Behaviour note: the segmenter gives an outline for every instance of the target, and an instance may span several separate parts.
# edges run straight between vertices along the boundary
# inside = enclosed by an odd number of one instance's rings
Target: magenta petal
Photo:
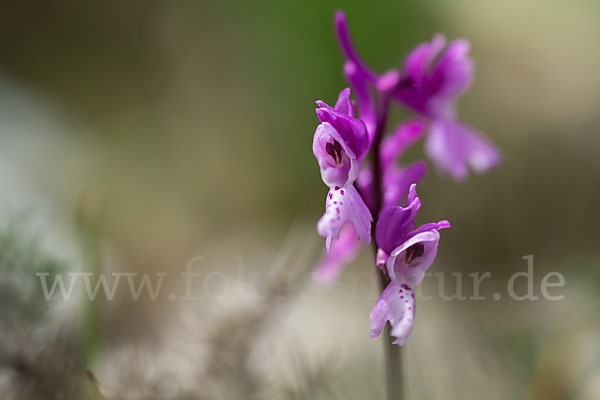
[[[394,69],[387,71],[382,75],[378,77],[375,83],[375,86],[379,92],[384,93],[391,93],[401,82],[401,76],[399,70]]]
[[[317,282],[324,285],[330,285],[338,278],[344,266],[352,261],[357,255],[360,249],[360,242],[358,239],[355,228],[352,224],[346,224],[342,229],[338,240],[332,241],[328,252],[326,251],[316,269],[313,273],[313,279]]]
[[[407,55],[405,62],[405,74],[410,77],[414,81],[421,82],[425,74],[429,72],[430,65],[444,47],[446,42],[445,36],[438,34],[434,36],[431,42],[426,42],[419,45]]]
[[[370,91],[370,87],[375,84],[379,84],[383,87],[392,83],[394,79],[398,80],[398,73],[386,75],[382,80],[361,60],[352,43],[345,15],[342,11],[338,11],[335,16],[335,27],[341,48],[347,60],[344,66],[344,73],[351,85],[357,97],[360,117],[365,122],[369,137],[369,144],[373,139],[376,122],[375,103],[372,95]]]
[[[374,81],[377,77],[375,73],[370,70],[362,60],[361,60],[353,46],[345,15],[343,11],[337,11],[335,15],[335,27],[340,46],[347,59],[353,62],[362,73],[370,79]]]
[[[468,174],[468,166],[472,167],[478,173],[484,172],[497,165],[501,162],[501,155],[499,151],[492,143],[479,133],[455,121],[448,119],[434,120],[426,142],[426,152],[442,173],[448,173],[457,180],[464,180]]]
[[[389,321],[392,327],[391,333],[396,339],[393,344],[405,345],[408,341],[412,331],[416,310],[416,304],[414,296],[414,291],[406,285],[399,285],[395,282],[391,282],[382,293],[379,299],[375,305],[370,315],[370,319],[371,331],[370,336],[374,338],[378,337],[381,333],[387,321]]]
[[[369,136],[369,142],[372,142],[376,125],[375,106],[374,100],[369,88],[370,83],[368,77],[358,69],[355,63],[351,61],[347,61],[344,66],[344,74],[350,83],[357,98],[360,117],[366,125]]]
[[[436,116],[432,111],[433,107],[437,109],[440,105],[439,95],[446,83],[445,78],[444,70],[440,69],[434,69],[438,73],[433,75],[434,67],[432,64],[443,48],[445,44],[445,38],[441,35],[436,35],[431,42],[422,43],[409,53],[405,61],[404,70],[403,84],[399,86],[395,95],[396,99],[403,103],[408,107],[430,118]],[[448,107],[449,101],[444,96],[444,101],[442,105],[444,109]]]
[[[451,224],[446,220],[442,220],[442,221],[432,223],[428,223],[424,224],[419,227],[414,231],[410,233],[409,237],[411,237],[419,233],[432,230],[438,230],[442,229],[451,228]]]
[[[320,235],[327,238],[326,245],[329,252],[331,241],[339,237],[340,231],[346,222],[351,222],[354,226],[359,240],[363,240],[365,244],[369,244],[372,218],[371,213],[352,184],[344,187],[335,187],[330,189],[326,202],[326,209],[325,213],[318,222],[317,229]]]
[[[438,97],[444,97],[452,100],[461,94],[468,86],[472,80],[473,72],[473,62],[468,56],[470,45],[468,41],[460,39],[450,43],[435,66],[431,79],[430,85],[432,92],[436,92]]]
[[[397,205],[405,199],[412,184],[419,184],[425,176],[427,171],[427,163],[423,161],[418,161],[405,168],[400,168],[394,165],[390,165],[384,173],[383,185],[384,187],[384,196],[383,200],[384,208]]]
[[[414,220],[421,205],[420,199],[416,196],[416,185],[413,184],[410,189],[406,207],[395,206],[389,207],[382,212],[379,217],[376,228],[376,240],[379,247],[389,254],[407,238],[410,231],[414,230],[415,227]]]
[[[467,87],[471,82],[473,74],[473,61],[468,57],[469,43],[464,40],[458,40],[451,42],[445,50],[441,52],[445,44],[445,39],[440,35],[436,35],[430,43],[421,44],[410,53],[405,62],[403,84],[399,85],[394,97],[408,107],[432,119],[452,117],[454,113],[454,101]]]
[[[459,125],[463,130],[464,134],[468,139],[470,151],[468,157],[468,163],[476,172],[481,173],[486,171],[498,165],[502,160],[501,154],[497,147],[493,144],[484,136],[480,133],[464,125]]]
[[[350,97],[350,89],[346,88],[339,93],[338,99],[335,106],[335,111],[353,118],[353,106]]]
[[[350,97],[350,88],[345,88],[339,94],[334,108],[330,106],[322,100],[316,100],[317,107],[336,112],[340,114],[345,115],[349,117],[353,117],[353,106]]]
[[[425,122],[420,120],[415,119],[401,124],[396,127],[391,135],[387,136],[382,144],[380,157],[382,169],[384,169],[404,153],[407,148],[413,144],[423,136],[425,132]]]
[[[334,127],[337,132],[348,148],[353,158],[361,159],[367,152],[369,144],[369,138],[365,124],[362,120],[356,119],[344,114],[334,111],[329,108],[321,107],[316,110],[317,115],[322,123],[327,123]]]

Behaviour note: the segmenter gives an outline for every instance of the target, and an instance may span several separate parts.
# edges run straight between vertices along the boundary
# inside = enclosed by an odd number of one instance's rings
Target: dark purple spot
[[[411,290],[411,289],[408,285],[404,284],[402,284],[401,287],[402,288],[406,290]]]
[[[333,147],[336,153],[340,154],[341,152],[341,147],[340,143],[334,140],[334,142]]]
[[[327,143],[325,148],[327,153],[333,157],[335,160],[335,154],[334,147],[331,143]]]
[[[340,187],[339,186],[335,186],[334,189],[335,191],[336,189],[336,191],[340,189]]]
[[[343,188],[341,191],[341,195],[344,195],[344,191]]]
[[[337,201],[334,201],[333,204],[337,204]]]
[[[414,87],[415,83],[411,77],[406,76],[398,82],[397,87],[399,89],[410,89]]]
[[[416,243],[408,248],[406,251],[405,256],[405,260],[406,264],[410,264],[413,260],[423,255],[424,253],[424,245],[421,243]]]
[[[334,139],[333,143],[327,143],[325,147],[326,152],[333,158],[337,165],[342,163],[342,148],[340,144],[340,143],[335,140]]]

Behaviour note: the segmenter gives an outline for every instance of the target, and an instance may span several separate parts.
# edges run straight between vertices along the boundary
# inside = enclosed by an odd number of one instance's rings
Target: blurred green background
[[[437,266],[447,272],[491,271],[500,280],[526,268],[523,255],[534,254],[537,284],[545,272],[558,271],[566,277],[567,303],[524,306],[511,301],[475,306],[482,314],[502,322],[481,328],[499,354],[509,348],[525,357],[512,379],[520,392],[529,390],[549,337],[565,330],[568,339],[572,331],[555,319],[558,312],[573,319],[573,328],[583,324],[597,343],[600,278],[599,226],[600,216],[600,134],[600,55],[597,40],[600,35],[600,3],[592,0],[560,1],[384,1],[378,2],[282,1],[128,1],[1,2],[0,12],[0,147],[4,200],[18,205],[23,185],[65,219],[71,218],[83,193],[95,192],[108,203],[101,228],[129,266],[151,270],[184,265],[191,256],[224,242],[230,254],[269,254],[280,245],[281,237],[295,221],[314,224],[323,211],[325,189],[311,151],[312,136],[317,123],[313,102],[319,98],[332,103],[345,84],[341,71],[343,60],[333,33],[333,11],[345,9],[356,45],[366,61],[379,71],[400,65],[407,51],[441,31],[451,39],[463,36],[470,41],[477,71],[473,86],[459,101],[459,118],[482,131],[501,148],[506,160],[500,169],[460,184],[438,176],[432,167],[420,190],[423,205],[420,221],[450,219],[454,228],[444,233]],[[367,252],[352,268],[365,268],[371,254]],[[531,324],[531,315],[548,317],[538,325]],[[410,157],[422,157],[421,146]]]

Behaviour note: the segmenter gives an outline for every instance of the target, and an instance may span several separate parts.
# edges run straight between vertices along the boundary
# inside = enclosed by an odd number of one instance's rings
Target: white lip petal
[[[335,187],[330,190],[327,196],[326,205],[326,211],[319,221],[317,227],[318,233],[322,236],[327,238],[327,247],[329,250],[329,245],[332,239],[338,239],[340,231],[345,223],[349,222],[354,225],[358,238],[363,240],[367,245],[370,240],[370,236],[372,217],[369,210],[361,197],[352,185],[341,187]]]
[[[342,138],[335,128],[330,124],[325,122],[318,125],[313,138],[313,153],[318,161],[322,178],[326,185],[331,186],[344,186],[355,181],[358,175],[359,169],[359,162],[352,151]],[[341,160],[335,160],[326,150],[327,143],[331,143],[333,141],[339,143],[342,149],[342,155]]]
[[[383,292],[374,307],[370,315],[371,332],[370,336],[374,338],[378,337],[381,333],[388,320],[392,326],[391,335],[396,337],[394,344],[403,345],[407,343],[412,332],[416,310],[416,304],[413,289],[406,285],[400,285],[392,281]]]
[[[413,288],[422,282],[426,271],[432,264],[435,259],[440,235],[437,230],[432,230],[417,234],[406,241],[392,251],[387,263],[387,270],[391,280],[400,284],[407,284]],[[424,253],[419,257],[411,261],[409,265],[405,263],[405,252],[412,246],[419,243],[424,244]]]

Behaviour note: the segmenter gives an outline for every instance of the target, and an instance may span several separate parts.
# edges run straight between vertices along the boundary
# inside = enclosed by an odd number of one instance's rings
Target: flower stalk
[[[394,344],[394,339],[391,333],[391,325],[386,324],[383,337],[386,380],[386,392],[388,400],[404,400],[404,371],[402,359],[402,347]],[[373,155],[373,194],[375,209],[373,210],[375,217],[374,223],[377,224],[377,219],[381,210],[382,197],[381,166],[380,152],[383,136],[386,129],[389,103],[389,97],[385,96],[382,100],[382,109],[378,114],[372,147]],[[377,257],[378,249],[375,238],[375,230],[372,230],[373,246],[375,263],[374,268],[378,278],[380,293],[381,295],[390,283],[390,278],[377,265]]]

